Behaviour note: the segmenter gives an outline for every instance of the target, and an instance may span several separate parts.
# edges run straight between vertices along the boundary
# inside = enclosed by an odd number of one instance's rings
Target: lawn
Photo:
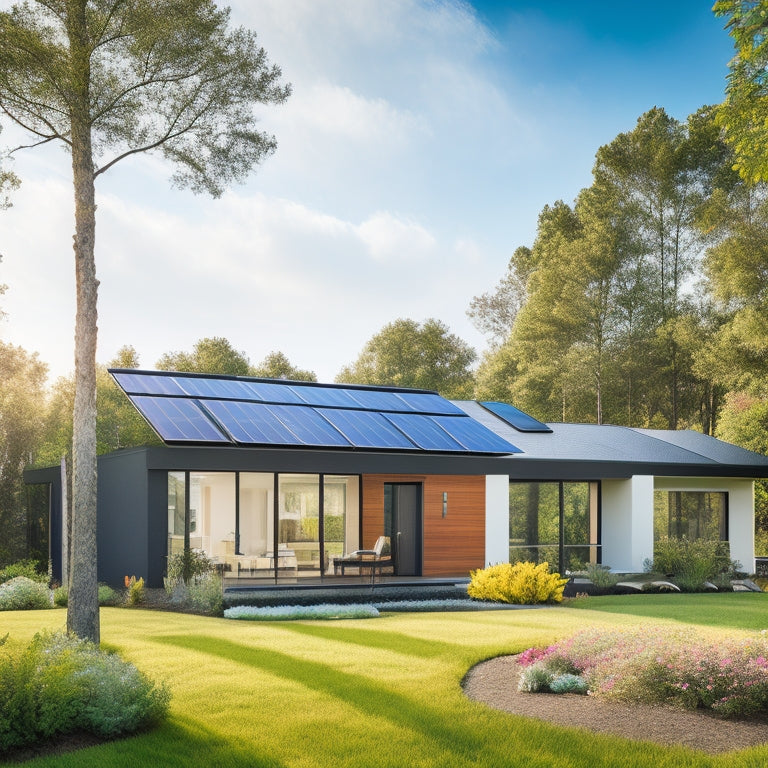
[[[464,699],[459,683],[470,665],[482,659],[553,641],[589,625],[612,626],[682,619],[696,633],[712,626],[735,631],[768,627],[768,594],[595,597],[554,608],[457,613],[397,614],[362,620],[255,623],[131,609],[102,608],[102,640],[155,678],[166,680],[174,693],[169,720],[150,733],[64,755],[30,761],[24,766],[123,768],[194,767],[239,768],[352,768],[436,767],[617,768],[732,766],[755,768],[768,764],[768,746],[713,758],[684,748],[670,748],[567,729],[501,713]],[[11,643],[26,642],[39,628],[63,629],[64,611],[0,613],[0,631],[9,633]]]

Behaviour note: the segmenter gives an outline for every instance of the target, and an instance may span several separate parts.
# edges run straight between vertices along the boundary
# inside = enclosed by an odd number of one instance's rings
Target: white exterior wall
[[[726,478],[684,478],[660,477],[655,480],[655,490],[674,491],[725,492],[728,496],[728,530],[731,558],[740,562],[745,571],[750,572],[754,571],[754,481],[750,479]],[[651,506],[651,519],[653,516],[653,507]]]
[[[650,476],[634,476],[628,479],[611,479],[602,481],[602,501],[601,510],[602,532],[602,563],[616,572],[639,572],[643,570],[644,559],[653,557],[653,504],[654,478]]]
[[[485,562],[486,566],[509,561],[509,475],[496,475],[494,476],[486,476],[486,515],[485,538]]]

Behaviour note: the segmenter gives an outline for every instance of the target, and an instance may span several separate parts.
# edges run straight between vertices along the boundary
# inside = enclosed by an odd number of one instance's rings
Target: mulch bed
[[[664,706],[654,706],[607,701],[596,697],[571,694],[522,693],[517,690],[520,668],[514,656],[502,656],[480,663],[469,671],[463,682],[464,691],[469,698],[499,710],[567,726],[616,735],[630,739],[649,741],[666,745],[680,745],[714,754],[765,744],[768,740],[768,720],[726,720],[704,710],[693,711]]]

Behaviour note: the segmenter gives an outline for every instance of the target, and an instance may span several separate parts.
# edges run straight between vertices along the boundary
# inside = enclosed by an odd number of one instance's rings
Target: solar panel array
[[[489,401],[483,401],[479,404],[492,413],[500,418],[519,432],[534,433],[551,433],[553,430],[543,423],[539,421],[522,411],[509,404],[505,403]]]
[[[215,376],[111,369],[113,378],[164,442],[175,444],[221,444],[339,448],[500,454],[519,453],[517,448],[434,392],[389,388],[360,387]]]

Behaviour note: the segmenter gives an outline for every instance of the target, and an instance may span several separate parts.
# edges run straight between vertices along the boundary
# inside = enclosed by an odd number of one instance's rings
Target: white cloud
[[[383,98],[368,98],[353,92],[350,88],[326,82],[314,82],[305,91],[297,90],[285,108],[275,117],[283,126],[298,125],[317,136],[317,132],[328,134],[329,138],[345,141],[353,141],[382,148],[388,145],[405,145],[412,135],[427,132],[424,121],[406,110],[400,110]]]
[[[360,225],[356,230],[373,258],[378,261],[410,262],[414,259],[420,259],[433,253],[436,246],[436,238],[423,227],[415,223],[404,221],[387,212],[377,212]]]

